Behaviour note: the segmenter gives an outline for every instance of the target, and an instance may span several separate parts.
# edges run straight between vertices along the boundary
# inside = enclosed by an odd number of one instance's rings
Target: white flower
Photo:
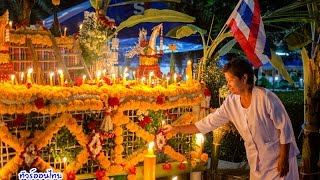
[[[160,150],[162,150],[165,145],[166,145],[166,141],[165,136],[163,132],[161,132],[157,134],[156,137],[156,147]]]

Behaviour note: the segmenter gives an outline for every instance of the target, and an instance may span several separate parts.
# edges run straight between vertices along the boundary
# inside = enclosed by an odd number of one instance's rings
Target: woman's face
[[[227,85],[230,92],[234,94],[240,95],[247,87],[247,82],[246,84],[247,79],[247,75],[246,74],[240,79],[236,76],[229,72],[225,72],[224,74],[227,81]]]

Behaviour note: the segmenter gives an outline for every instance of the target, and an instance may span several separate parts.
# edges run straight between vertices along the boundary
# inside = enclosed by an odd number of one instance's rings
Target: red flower
[[[102,180],[106,175],[106,172],[102,170],[98,169],[95,174],[98,180]]]
[[[157,98],[156,103],[161,105],[162,104],[164,103],[164,99],[163,96],[159,95]]]
[[[16,23],[15,26],[18,30],[21,26],[20,24]]]
[[[129,174],[135,174],[136,176],[136,167],[134,166],[130,168],[129,169]]]
[[[41,26],[45,26],[44,25],[43,21],[38,21],[35,23]]]
[[[88,125],[89,129],[91,129],[92,130],[97,128],[97,123],[93,121],[89,122]]]
[[[27,83],[26,85],[27,89],[29,89],[33,86],[32,85],[31,83]]]
[[[140,121],[139,124],[143,129],[147,124],[143,121]]]
[[[66,179],[69,180],[75,180],[76,178],[75,173],[72,171],[68,172],[65,174],[67,175]]]
[[[45,105],[44,100],[43,98],[37,98],[35,101],[35,105],[38,109],[42,109]]]
[[[112,81],[106,76],[102,79],[104,80],[106,84],[111,85],[112,85]]]
[[[75,79],[75,83],[74,84],[78,86],[82,85],[83,79],[83,78],[79,76]]]
[[[149,116],[145,116],[143,120],[143,122],[144,120],[147,124],[151,122],[151,118]]]
[[[26,118],[24,114],[18,114],[16,119],[12,122],[15,127],[19,127],[25,120]]]
[[[211,96],[210,90],[207,88],[205,88],[204,91],[204,95],[207,96]]]
[[[108,100],[108,104],[113,107],[116,106],[118,106],[120,103],[118,98],[116,97],[110,97]]]
[[[26,20],[22,20],[21,24],[25,26],[28,26],[29,24],[30,23]]]
[[[185,164],[181,162],[178,167],[179,169],[179,170],[183,171],[186,170],[186,165]]]
[[[172,165],[169,163],[165,163],[162,165],[162,169],[166,171],[168,171],[172,170]]]

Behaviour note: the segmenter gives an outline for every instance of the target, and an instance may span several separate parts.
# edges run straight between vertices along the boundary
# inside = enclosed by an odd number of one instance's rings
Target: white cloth
[[[238,95],[231,94],[226,98],[221,107],[201,120],[195,123],[195,124],[199,131],[203,134],[207,133],[230,121],[234,124],[242,138],[244,139],[247,157],[250,167],[250,179],[267,179],[269,180],[272,174],[278,174],[277,167],[280,147],[280,143],[285,144],[290,143],[289,159],[295,158],[299,153],[296,143],[290,119],[283,105],[276,95],[270,91],[264,88],[254,87],[252,93],[252,97],[250,106],[247,109],[243,108],[240,102],[240,96]],[[289,174],[284,178],[294,180],[300,178],[296,175],[298,172],[297,167],[290,165]],[[280,179],[279,177],[274,179]]]

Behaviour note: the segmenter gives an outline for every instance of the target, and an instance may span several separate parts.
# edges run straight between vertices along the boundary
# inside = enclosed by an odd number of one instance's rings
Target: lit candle
[[[112,79],[114,85],[116,82],[116,75],[114,74],[112,74]]]
[[[63,157],[64,169],[66,172],[67,162],[67,158],[65,157]]]
[[[45,27],[45,21],[43,21],[43,27]]]
[[[83,25],[84,24],[80,24],[79,29],[80,31],[82,29]]]
[[[64,75],[62,70],[58,70],[58,74],[60,75],[60,85],[63,86],[64,86]]]
[[[188,75],[186,75],[186,81],[188,84]]]
[[[83,75],[82,82],[82,84],[85,84],[86,76],[87,75]]]
[[[155,155],[153,150],[154,142],[150,142],[149,145],[148,151],[146,155],[144,157],[144,180],[155,180],[155,173],[156,159],[156,155]]]
[[[145,83],[146,78],[144,77],[143,76],[141,80],[143,84],[144,83]]]
[[[166,78],[166,87],[168,88],[169,83],[169,79],[171,78],[167,77]]]
[[[136,80],[135,71],[133,71],[133,79]]]
[[[21,72],[20,79],[20,83],[23,84],[24,80],[24,72]]]
[[[188,60],[187,63],[186,75],[188,76],[188,80],[191,81],[192,79],[192,64],[191,60]]]
[[[103,69],[102,72],[102,77],[105,77],[106,73],[106,69]]]
[[[164,120],[162,120],[162,125],[163,127],[166,123],[166,121]]]
[[[198,147],[197,151],[198,155],[198,158],[200,158],[200,156],[201,156],[204,144],[204,137],[201,133],[197,133],[199,134],[196,134],[196,144]]]
[[[64,37],[66,37],[67,29],[65,26],[64,31]]]
[[[54,73],[52,71],[50,74],[50,86],[53,86],[53,79]]]
[[[177,75],[178,74],[174,73],[174,83],[177,83]]]
[[[96,78],[96,84],[98,85],[100,81],[101,72],[100,69],[97,73]]]
[[[9,24],[10,29],[12,29],[12,21],[10,21]]]
[[[31,67],[28,71],[27,76],[27,83],[32,83],[31,78],[31,74],[33,71],[33,70]]]
[[[123,85],[125,86],[126,85],[126,81],[127,71],[128,70],[127,67],[126,67],[123,73]]]
[[[149,73],[148,85],[151,86],[152,81],[152,77],[154,73],[152,72]]]
[[[11,75],[11,84],[14,85],[15,83],[15,75]]]

